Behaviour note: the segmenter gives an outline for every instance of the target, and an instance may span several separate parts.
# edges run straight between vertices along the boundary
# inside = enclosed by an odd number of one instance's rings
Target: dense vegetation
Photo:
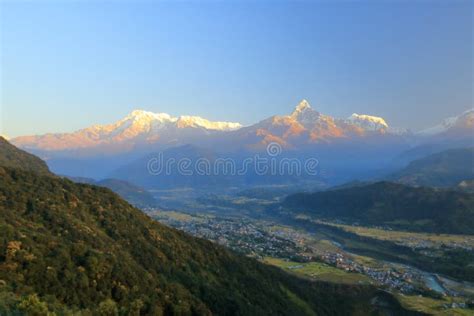
[[[27,170],[42,174],[51,174],[45,162],[39,158],[24,151],[19,149],[11,144],[4,138],[0,136],[0,166],[3,166]]]
[[[412,187],[400,184],[387,182],[379,182],[371,184],[313,193],[302,193],[291,195],[285,199],[282,205],[292,212],[304,212],[324,218],[345,220],[370,225],[385,225],[397,228],[417,231],[464,234],[474,234],[474,194],[452,190],[445,190],[422,187]]]
[[[0,314],[7,314],[7,310],[24,312],[28,314],[45,315],[48,310],[61,314],[68,310],[105,315],[127,314],[131,315],[146,314],[202,315],[211,314],[226,315],[331,314],[368,313],[376,308],[369,303],[374,296],[386,295],[369,286],[351,286],[311,282],[298,279],[248,258],[238,256],[210,242],[191,237],[181,232],[165,227],[131,206],[108,189],[49,176],[42,176],[22,170],[0,167]],[[393,301],[387,299],[394,308],[400,308]]]
[[[388,179],[411,185],[424,186],[447,187],[455,186],[462,181],[474,178],[474,148],[463,148],[459,149],[452,149],[429,155],[429,156],[413,161],[405,168],[391,175]]]

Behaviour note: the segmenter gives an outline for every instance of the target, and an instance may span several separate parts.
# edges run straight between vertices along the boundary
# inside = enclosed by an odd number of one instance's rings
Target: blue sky
[[[386,118],[390,125],[418,129],[438,123],[442,118],[457,114],[472,106],[473,92],[473,5],[471,1],[321,1],[289,2],[278,1],[206,2],[48,1],[25,2],[1,1],[0,5],[1,57],[1,82],[0,133],[12,136],[50,132],[70,131],[98,123],[109,123],[119,119],[136,108],[176,115],[198,115],[214,120],[237,121],[250,124],[272,115],[290,113],[294,105],[304,98],[321,112],[343,118],[354,112],[376,115]]]

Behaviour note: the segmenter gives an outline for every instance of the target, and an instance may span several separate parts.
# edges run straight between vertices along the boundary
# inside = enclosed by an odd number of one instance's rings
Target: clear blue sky
[[[268,1],[216,2],[186,2],[82,1],[26,2],[0,1],[1,45],[1,121],[0,132],[12,136],[50,132],[72,131],[92,124],[113,122],[136,108],[179,115],[199,115],[210,119],[235,121],[250,124],[272,115],[289,113],[300,99],[305,98],[321,112],[343,118],[354,112],[383,116],[391,125],[419,129],[435,124],[444,117],[457,114],[472,106],[473,92],[473,1],[330,1],[282,2]]]

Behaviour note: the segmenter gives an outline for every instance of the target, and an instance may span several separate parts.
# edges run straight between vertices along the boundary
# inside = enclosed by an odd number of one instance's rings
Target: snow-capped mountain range
[[[391,128],[383,118],[364,114],[355,113],[344,119],[336,118],[323,114],[312,108],[306,100],[302,100],[289,115],[276,115],[244,128],[240,123],[211,121],[198,116],[184,116],[174,117],[165,113],[156,113],[140,110],[136,110],[117,122],[105,125],[96,125],[70,133],[50,134],[17,137],[11,140],[15,145],[27,149],[52,153],[62,151],[83,151],[93,149],[95,153],[126,152],[139,148],[143,149],[150,145],[165,146],[172,146],[188,144],[205,144],[211,147],[215,144],[231,146],[235,148],[259,149],[271,142],[276,142],[287,148],[299,148],[306,145],[329,144],[336,140],[374,139],[403,136],[415,137],[462,133],[472,133],[474,126],[474,109],[469,110],[457,117],[447,119],[439,125],[416,134],[412,134],[407,130]]]
[[[317,157],[327,174],[333,179],[348,179],[356,174],[362,174],[369,169],[381,169],[398,160],[400,155],[413,149],[416,153],[426,152],[425,147],[442,149],[474,146],[474,109],[464,112],[459,116],[445,120],[438,126],[419,133],[413,133],[406,130],[393,128],[381,117],[355,113],[347,118],[336,118],[323,114],[311,107],[307,100],[302,100],[289,114],[272,116],[252,125],[244,126],[238,123],[212,121],[196,116],[184,116],[174,117],[165,113],[158,113],[136,110],[114,123],[102,125],[95,125],[70,133],[64,133],[24,136],[11,139],[12,143],[45,159],[52,171],[58,174],[96,178],[106,177],[123,166],[143,157],[172,149],[184,156],[188,153],[183,145],[188,145],[200,152],[201,148],[224,157],[233,157],[237,160],[257,154],[265,154],[268,146],[273,143],[278,143],[283,150],[281,157]]]
[[[316,146],[322,144],[331,144],[337,141],[338,143],[352,140],[371,139],[389,136],[399,136],[399,132],[393,134],[391,129],[383,118],[375,116],[354,114],[345,119],[336,118],[323,114],[312,108],[306,100],[302,100],[289,115],[275,115],[250,126],[244,127],[231,133],[237,141],[237,143],[245,144],[247,148],[257,149],[262,148],[270,143],[275,142],[286,148],[297,149],[304,149],[305,146]]]
[[[240,128],[242,124],[231,122],[210,121],[198,116],[184,116],[174,117],[165,113],[156,113],[140,110],[135,110],[124,118],[112,124],[104,125],[96,125],[70,133],[47,134],[35,136],[24,136],[13,139],[12,142],[18,146],[25,148],[52,151],[56,151],[95,147],[100,146],[118,146],[122,145],[130,147],[137,144],[170,143],[176,142],[179,143],[189,141],[196,137],[204,137],[210,134],[234,130]]]
[[[385,130],[389,128],[388,125],[383,118],[373,116],[365,115],[360,115],[356,113],[353,113],[348,119],[350,122],[360,127],[365,130],[375,131],[380,130]]]

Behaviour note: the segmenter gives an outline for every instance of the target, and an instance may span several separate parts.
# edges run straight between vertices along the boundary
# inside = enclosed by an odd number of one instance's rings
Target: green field
[[[364,275],[357,273],[346,272],[346,271],[333,267],[324,263],[316,262],[309,262],[303,263],[285,260],[277,258],[265,257],[262,261],[267,264],[276,266],[286,271],[297,274],[301,276],[308,277],[314,280],[327,281],[327,282],[351,284],[371,283],[371,279]]]
[[[443,245],[457,245],[467,247],[474,247],[474,236],[470,235],[437,234],[429,233],[423,233],[388,230],[376,228],[328,223],[329,222],[317,221],[322,224],[334,226],[342,229],[348,232],[351,232],[361,236],[382,240],[386,240],[407,245],[415,245],[421,242],[427,242],[434,247],[440,247]]]
[[[447,298],[435,299],[427,297],[416,295],[405,295],[399,294],[395,296],[399,300],[403,307],[413,310],[426,313],[432,315],[444,315],[448,316],[455,315],[464,316],[473,315],[473,309],[449,308],[445,308],[444,305],[462,301],[462,300],[454,298]]]
[[[155,210],[147,213],[153,218],[159,220],[173,220],[183,222],[200,222],[204,221],[207,217],[211,217],[210,215],[202,216],[196,216],[176,211],[171,211]]]

